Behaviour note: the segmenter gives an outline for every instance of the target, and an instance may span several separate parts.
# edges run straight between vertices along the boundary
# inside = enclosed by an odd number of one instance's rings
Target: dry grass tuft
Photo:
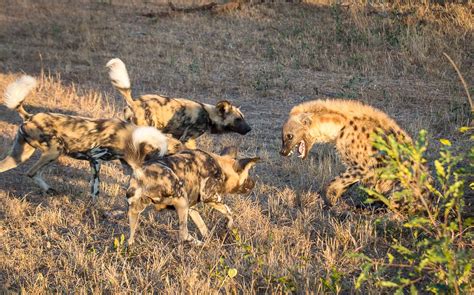
[[[97,207],[91,207],[87,196],[89,173],[87,163],[64,158],[46,171],[45,177],[62,194],[56,197],[42,196],[32,182],[23,174],[33,161],[0,175],[0,285],[3,290],[43,293],[48,291],[88,293],[103,292],[125,293],[161,290],[166,293],[263,292],[329,292],[323,280],[331,281],[338,272],[343,280],[334,281],[334,292],[352,293],[358,273],[357,265],[346,253],[361,252],[381,257],[386,255],[387,242],[382,230],[374,225],[379,213],[358,209],[345,217],[323,210],[320,195],[330,179],[343,168],[330,146],[317,146],[305,163],[295,159],[283,159],[278,154],[281,126],[292,105],[321,96],[353,98],[369,103],[390,113],[411,135],[426,127],[434,138],[445,137],[466,147],[456,129],[469,121],[470,109],[456,74],[441,53],[447,52],[459,66],[469,85],[473,85],[473,27],[472,4],[416,5],[403,2],[372,4],[357,0],[343,6],[319,1],[304,1],[300,4],[272,3],[244,6],[240,9],[217,15],[204,12],[166,15],[169,7],[166,1],[41,1],[23,0],[4,3],[0,15],[0,93],[19,75],[26,73],[39,76],[40,86],[27,101],[26,106],[30,112],[51,111],[97,117],[120,117],[123,104],[109,84],[104,66],[108,58],[119,57],[127,64],[135,93],[156,92],[208,102],[226,98],[239,105],[254,128],[248,136],[204,136],[198,143],[205,149],[216,151],[227,145],[238,145],[244,155],[260,155],[264,161],[255,170],[258,180],[255,191],[248,196],[229,198],[228,203],[236,213],[237,232],[227,233],[221,216],[201,207],[203,216],[213,233],[203,248],[177,244],[177,218],[173,212],[143,214],[136,247],[125,253],[119,237],[128,231],[124,195],[125,179],[116,163],[106,164],[102,170],[102,195]],[[21,118],[0,105],[0,155],[4,155],[10,145]],[[203,1],[172,1],[179,7],[207,3]],[[364,293],[379,293],[375,286],[368,286]],[[228,270],[234,268],[239,272],[233,279],[228,276]],[[352,197],[348,196],[345,200],[350,207]],[[155,17],[143,17],[152,11]]]

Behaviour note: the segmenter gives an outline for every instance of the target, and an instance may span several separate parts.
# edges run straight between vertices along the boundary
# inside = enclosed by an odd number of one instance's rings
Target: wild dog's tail
[[[151,152],[158,151],[160,156],[164,156],[168,151],[168,138],[162,133],[157,129],[153,127],[143,126],[141,127],[137,127],[133,132],[128,146],[128,150],[125,151],[124,160],[130,165],[133,170],[134,174],[139,178],[143,173],[142,168],[146,155]]]
[[[126,101],[127,105],[133,109],[134,103],[131,93],[131,85],[128,73],[125,65],[122,60],[118,58],[114,58],[109,61],[106,66],[109,70],[109,77],[113,86],[117,88],[117,89],[122,95]]]
[[[24,75],[12,83],[8,85],[4,95],[5,99],[4,103],[7,108],[16,110],[22,118],[24,121],[33,115],[29,113],[23,108],[23,102],[30,92],[36,87],[37,83],[36,79],[28,75]]]

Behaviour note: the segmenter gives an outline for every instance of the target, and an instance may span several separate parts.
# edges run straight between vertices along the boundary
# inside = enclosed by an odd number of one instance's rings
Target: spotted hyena
[[[127,104],[125,111],[125,119],[141,126],[153,126],[166,133],[167,133],[184,142],[193,141],[198,137],[207,132],[214,134],[218,134],[235,132],[244,135],[251,131],[251,128],[246,121],[243,114],[240,109],[225,100],[219,102],[215,105],[206,104],[187,99],[179,98],[171,98],[159,95],[144,95],[137,99],[132,99],[130,79],[124,63],[119,58],[114,58],[105,65],[109,68],[109,75],[113,85],[117,88],[124,98]]]
[[[41,177],[43,169],[49,164],[64,155],[77,159],[89,161],[93,176],[91,180],[91,196],[95,199],[99,193],[99,173],[101,161],[108,161],[118,159],[125,165],[129,160],[126,156],[126,151],[132,147],[131,142],[142,145],[141,149],[150,153],[155,151],[163,155],[168,152],[180,150],[182,146],[180,142],[171,137],[167,137],[155,128],[143,126],[140,127],[119,119],[96,119],[46,112],[31,114],[24,109],[23,102],[30,92],[35,88],[37,83],[34,78],[25,75],[9,85],[5,93],[5,105],[9,108],[17,111],[23,120],[20,125],[12,147],[7,155],[0,163],[0,173],[14,168],[31,157],[36,149],[42,152],[38,161],[28,170],[27,175],[35,181],[44,192],[51,194],[56,192]]]
[[[284,156],[288,156],[295,152],[304,160],[307,156],[309,151],[315,143],[334,143],[340,158],[348,169],[331,181],[327,189],[326,196],[329,202],[333,203],[353,184],[359,182],[375,188],[379,192],[385,193],[391,190],[395,184],[391,181],[380,179],[374,172],[375,168],[381,167],[382,159],[373,145],[373,133],[380,132],[387,134],[393,134],[399,142],[412,142],[410,136],[392,119],[382,111],[354,100],[332,99],[316,100],[303,103],[294,107],[291,111],[282,131],[282,146],[280,154]]]
[[[152,204],[157,211],[170,207],[176,209],[179,219],[179,236],[181,241],[190,241],[200,244],[201,242],[193,237],[188,233],[187,220],[188,214],[196,225],[204,238],[208,235],[208,230],[195,206],[200,202],[210,205],[214,209],[225,215],[228,220],[227,227],[231,228],[233,224],[233,218],[230,208],[223,203],[222,196],[226,194],[242,194],[250,192],[253,188],[255,183],[249,176],[249,170],[260,158],[237,158],[237,150],[233,148],[227,148],[219,155],[197,149],[187,150],[158,159],[145,160],[139,153],[135,153],[135,161],[131,161],[134,172],[127,193],[127,198],[129,205],[128,213],[130,226],[129,246],[133,243],[139,215],[147,206]],[[129,158],[134,158],[133,154]]]

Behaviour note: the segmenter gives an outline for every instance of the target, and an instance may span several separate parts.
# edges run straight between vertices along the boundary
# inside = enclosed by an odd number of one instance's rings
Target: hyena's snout
[[[292,142],[289,140],[282,140],[282,146],[279,153],[280,153],[281,156],[289,156],[292,151],[293,147]]]

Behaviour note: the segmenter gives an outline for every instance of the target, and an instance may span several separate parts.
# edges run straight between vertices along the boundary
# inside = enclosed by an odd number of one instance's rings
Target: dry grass
[[[98,205],[92,209],[87,196],[89,173],[87,163],[64,158],[48,170],[45,176],[62,195],[53,197],[43,196],[24,173],[32,162],[0,175],[0,285],[3,290],[32,292],[59,291],[126,293],[159,290],[169,293],[261,292],[310,291],[317,293],[325,292],[321,279],[329,279],[335,272],[342,275],[336,291],[351,292],[359,270],[347,253],[354,251],[382,257],[386,252],[386,237],[375,225],[376,214],[369,211],[355,212],[344,218],[323,210],[319,194],[330,179],[342,168],[330,146],[316,147],[306,162],[278,156],[280,129],[291,106],[309,99],[323,96],[352,98],[367,102],[389,112],[411,135],[426,127],[435,138],[442,137],[463,143],[456,129],[469,121],[469,107],[456,74],[442,54],[447,52],[460,67],[469,84],[473,86],[473,28],[472,5],[448,4],[444,7],[405,4],[372,6],[359,2],[343,7],[322,3],[253,5],[227,14],[213,15],[206,13],[165,15],[168,9],[165,1],[47,1],[18,0],[4,2],[0,15],[0,92],[22,72],[41,77],[41,86],[28,101],[28,109],[37,112],[44,109],[96,117],[120,116],[123,103],[109,85],[104,67],[108,58],[121,57],[128,66],[136,94],[154,92],[212,102],[225,98],[240,105],[254,129],[249,135],[205,136],[199,141],[202,148],[217,151],[224,145],[236,144],[245,155],[259,155],[265,160],[254,171],[260,181],[250,196],[229,198],[228,202],[236,214],[236,225],[240,238],[227,233],[221,216],[203,207],[205,221],[213,228],[212,238],[201,248],[177,244],[177,218],[173,212],[143,214],[136,247],[129,254],[114,248],[114,239],[127,232],[124,193],[125,178],[114,163],[105,165],[102,172],[102,196]],[[20,120],[17,115],[0,106],[0,154],[7,152]],[[225,277],[227,268],[236,268],[239,274],[234,278]],[[372,285],[363,293],[380,293]],[[157,13],[155,18],[141,16],[150,12]],[[176,1],[176,5],[188,5],[190,1]]]

